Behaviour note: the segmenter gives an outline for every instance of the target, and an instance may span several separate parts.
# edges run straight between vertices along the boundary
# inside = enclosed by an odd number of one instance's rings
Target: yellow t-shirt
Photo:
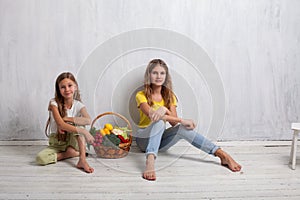
[[[151,122],[150,118],[146,115],[139,109],[140,118],[139,125],[140,128],[145,128],[151,124]],[[148,101],[145,95],[144,91],[138,91],[136,95],[136,100],[138,108],[139,108],[140,104],[143,103],[148,103]],[[162,98],[162,101],[158,102],[157,101],[153,101],[153,106],[151,107],[155,110],[159,108],[160,106],[164,106],[165,104],[164,100]],[[174,100],[172,104],[172,105],[177,106],[177,103],[176,98],[174,95]]]

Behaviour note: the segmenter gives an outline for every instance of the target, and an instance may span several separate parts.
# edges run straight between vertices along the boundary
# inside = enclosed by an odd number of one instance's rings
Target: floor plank
[[[297,170],[291,170],[288,163],[290,147],[286,141],[273,143],[255,143],[255,141],[237,145],[233,142],[219,143],[221,147],[232,155],[243,167],[242,172],[234,173],[221,166],[218,158],[204,154],[183,141],[176,145],[167,152],[159,154],[156,164],[158,179],[154,182],[148,182],[141,178],[141,173],[144,167],[145,160],[144,155],[133,145],[130,154],[124,158],[118,159],[101,159],[92,154],[88,158],[89,164],[95,168],[94,174],[87,174],[75,168],[77,157],[46,166],[37,166],[34,161],[36,153],[43,149],[46,145],[38,143],[22,145],[15,143],[11,146],[7,143],[0,143],[0,199],[140,199],[234,199],[300,199],[300,154],[298,158]]]

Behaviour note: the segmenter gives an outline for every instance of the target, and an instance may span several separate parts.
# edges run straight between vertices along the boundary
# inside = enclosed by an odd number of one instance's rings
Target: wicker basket
[[[131,132],[127,135],[129,135],[129,141],[126,143],[120,143],[119,146],[114,147],[101,145],[96,147],[94,145],[94,149],[98,157],[103,158],[107,158],[112,159],[121,158],[127,156],[132,142],[132,132]],[[91,128],[94,127],[94,123],[100,118],[107,115],[114,115],[120,118],[126,122],[127,124],[127,128],[130,130],[132,130],[130,123],[125,117],[120,114],[112,112],[106,112],[99,115],[92,121]]]

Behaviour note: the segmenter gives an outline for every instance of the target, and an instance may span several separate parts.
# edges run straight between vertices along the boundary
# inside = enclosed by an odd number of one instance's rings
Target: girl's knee
[[[36,163],[40,165],[46,165],[47,164],[46,161],[42,155],[38,154],[36,157]]]
[[[193,141],[193,140],[197,135],[201,136],[201,135],[193,130],[186,129],[183,125],[180,125],[180,126],[177,132],[177,135],[181,138],[191,141]]]
[[[41,152],[37,154],[36,159],[36,163],[40,165],[45,165],[49,164],[57,162],[56,161],[56,154],[49,155],[45,155],[43,152]]]
[[[194,131],[186,128],[181,124],[180,125],[178,129],[178,134],[182,135],[191,134],[193,132],[194,134]]]
[[[153,128],[156,127],[154,128],[163,129],[163,131],[166,127],[166,123],[162,120],[160,120],[153,123]]]

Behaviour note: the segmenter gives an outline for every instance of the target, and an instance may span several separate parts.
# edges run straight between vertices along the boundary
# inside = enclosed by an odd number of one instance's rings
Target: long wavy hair
[[[158,65],[164,68],[166,72],[166,76],[165,81],[162,86],[161,93],[163,99],[165,103],[165,106],[169,109],[174,100],[174,95],[172,87],[172,82],[171,77],[169,73],[168,67],[164,61],[160,59],[154,59],[150,61],[146,69],[144,76],[144,92],[150,106],[154,105],[153,104],[152,95],[153,91],[151,82],[150,77],[150,75],[153,69],[154,68]]]
[[[81,101],[80,93],[79,91],[78,84],[73,74],[69,72],[62,72],[57,78],[55,84],[55,99],[58,105],[58,109],[61,116],[61,117],[65,117],[67,108],[66,110],[64,99],[60,92],[59,88],[59,84],[63,79],[67,78],[71,80],[76,84],[77,88],[77,89],[74,93],[73,99],[80,101]]]

